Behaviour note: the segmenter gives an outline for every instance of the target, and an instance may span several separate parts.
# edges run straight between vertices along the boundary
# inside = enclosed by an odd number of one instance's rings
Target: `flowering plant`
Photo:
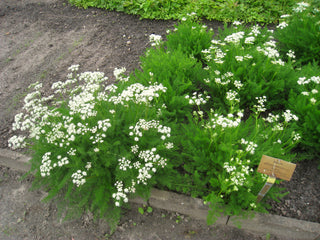
[[[68,202],[103,216],[111,209],[119,210],[118,206],[125,206],[129,198],[137,194],[146,197],[151,186],[177,191],[205,200],[210,205],[209,222],[213,220],[221,205],[225,205],[225,214],[240,215],[242,209],[263,210],[266,206],[264,202],[256,204],[256,197],[267,177],[255,171],[263,154],[291,161],[295,158],[291,151],[301,139],[298,125],[301,120],[296,114],[294,106],[288,104],[289,93],[295,95],[301,90],[295,79],[303,73],[294,68],[291,60],[282,61],[271,31],[255,26],[246,29],[238,22],[222,31],[216,39],[212,39],[213,32],[191,20],[194,16],[190,14],[168,35],[167,42],[157,35],[150,36],[151,46],[141,60],[141,68],[127,78],[124,68],[114,70],[118,84],[108,84],[107,79],[102,72],[86,72],[78,74],[78,66],[71,66],[67,81],[54,83],[51,88],[55,94],[45,97],[41,91],[41,84],[32,85],[34,91],[25,97],[24,113],[16,115],[13,129],[27,132],[27,136],[14,136],[8,141],[12,148],[29,146],[33,149],[32,168],[36,177],[36,182],[47,187],[51,199],[60,192]],[[267,195],[274,198],[280,195],[274,187]],[[288,56],[294,60],[294,51],[288,51]],[[309,90],[315,95],[316,86]],[[198,41],[189,41],[190,37]]]
[[[246,28],[237,23],[234,27],[224,29],[217,37],[219,39],[212,39],[212,32],[202,25],[190,20],[194,15],[189,15],[169,34],[166,42],[160,42],[156,49],[148,49],[141,62],[142,70],[137,72],[132,78],[144,84],[161,81],[168,90],[160,99],[168,107],[163,110],[163,117],[175,116],[172,131],[176,151],[171,153],[171,163],[173,168],[168,171],[168,181],[164,183],[160,181],[157,186],[188,194],[195,197],[201,197],[210,203],[210,207],[216,212],[221,205],[216,203],[226,204],[223,209],[231,215],[241,214],[242,209],[263,210],[264,203],[256,205],[255,200],[258,193],[267,178],[255,171],[263,153],[293,161],[294,155],[290,151],[301,140],[295,123],[300,119],[287,106],[289,91],[298,92],[294,79],[296,73],[291,62],[285,62],[281,59],[275,42],[272,38],[272,32],[257,26]],[[275,187],[268,195],[272,197],[279,196]],[[190,36],[198,41],[188,41]],[[214,214],[210,214],[208,220],[212,220]],[[152,78],[148,76],[151,71],[153,73]]]
[[[281,49],[280,52],[284,59],[288,57],[286,55],[289,50],[293,50],[297,58],[297,63],[302,65],[316,61],[319,65],[320,59],[320,6],[319,1],[311,1],[307,2],[300,2],[295,5],[293,9],[293,13],[290,15],[283,15],[280,23],[275,33],[275,38],[279,41]]]
[[[307,77],[305,76],[297,78],[297,83],[301,88],[301,92],[298,94],[291,93],[290,96],[289,102],[295,110],[302,121],[300,121],[299,126],[304,135],[303,139],[301,142],[300,146],[302,150],[306,151],[305,157],[311,158],[319,156],[320,142],[320,94],[319,96],[320,88],[320,75],[312,75],[314,76]],[[307,67],[303,69],[307,69],[311,66],[307,66]],[[319,68],[316,68],[318,71],[319,74]]]
[[[53,95],[45,97],[40,82],[32,85],[33,92],[29,93],[24,100],[24,112],[16,115],[13,125],[13,129],[25,132],[26,136],[13,136],[9,141],[9,145],[14,149],[27,146],[31,147],[33,155],[31,162],[31,172],[35,171],[35,183],[46,187],[49,192],[47,199],[53,198],[56,194],[63,193],[68,202],[105,216],[106,212],[127,203],[130,196],[137,194],[144,196],[148,196],[148,191],[154,182],[153,175],[167,165],[166,153],[172,146],[170,139],[171,128],[161,124],[157,117],[159,109],[153,107],[153,102],[162,94],[166,93],[166,88],[161,84],[146,86],[137,83],[133,84],[128,83],[128,79],[123,75],[124,69],[115,69],[115,76],[120,82],[117,86],[109,83],[102,72],[86,72],[78,74],[79,65],[74,65],[69,68],[71,72],[65,82],[60,81],[52,84]]]

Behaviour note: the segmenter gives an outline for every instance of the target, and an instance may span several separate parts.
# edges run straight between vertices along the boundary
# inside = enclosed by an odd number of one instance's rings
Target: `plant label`
[[[283,160],[263,155],[257,170],[259,173],[266,174],[273,177],[284,180],[289,181],[290,181],[296,166],[297,165]]]

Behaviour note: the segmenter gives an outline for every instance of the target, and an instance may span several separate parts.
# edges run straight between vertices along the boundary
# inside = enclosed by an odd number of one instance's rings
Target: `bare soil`
[[[21,110],[21,102],[30,84],[40,80],[48,90],[53,82],[65,80],[68,67],[74,64],[80,64],[80,71],[91,71],[98,70],[106,73],[112,83],[113,71],[116,67],[126,67],[128,73],[139,67],[139,58],[144,52],[149,43],[148,36],[153,33],[165,36],[166,29],[173,29],[174,21],[141,20],[137,17],[115,12],[110,12],[97,9],[79,9],[70,5],[66,0],[0,0],[0,148],[7,148],[7,141],[12,134],[10,129],[15,114]],[[56,209],[53,203],[40,203],[43,192],[29,192],[30,180],[19,181],[20,173],[1,167],[0,172],[0,239],[102,239],[109,230],[103,222],[94,223],[91,216],[84,216],[82,219],[63,223],[57,219]],[[154,209],[153,213],[141,215],[137,212],[138,208],[134,207],[125,214],[118,229],[109,239],[265,239],[265,236],[259,236],[229,227],[208,227],[201,223],[186,217],[177,223],[177,214]],[[271,212],[280,215],[309,221],[320,222],[320,173],[317,169],[317,161],[299,162],[291,182],[282,183],[290,193],[279,203],[269,202],[273,206]],[[216,32],[223,24],[219,22],[205,22],[210,27]],[[274,237],[270,239],[280,239]]]

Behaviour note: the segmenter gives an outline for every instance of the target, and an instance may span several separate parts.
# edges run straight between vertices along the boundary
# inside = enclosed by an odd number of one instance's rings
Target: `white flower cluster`
[[[297,83],[300,85],[306,85],[310,90],[310,87],[308,85],[311,83],[313,86],[314,84],[319,85],[320,83],[320,76],[312,76],[312,77],[308,79],[305,77],[300,77]],[[313,88],[309,93],[309,91],[305,91],[301,92],[301,94],[306,96],[310,96],[310,100],[311,104],[315,104],[317,103],[317,99],[319,99],[319,94],[318,96],[319,91],[317,89]]]
[[[141,151],[138,155],[140,159],[144,161],[145,163],[143,167],[139,168],[139,174],[137,177],[137,183],[139,184],[141,183],[145,185],[147,184],[147,180],[151,178],[152,177],[151,172],[154,173],[157,171],[155,166],[161,166],[163,169],[166,165],[166,159],[161,157],[159,154],[155,154],[156,148],[152,148],[151,150]]]
[[[45,153],[42,157],[42,161],[41,163],[42,163],[40,167],[40,173],[42,177],[49,176],[50,176],[50,171],[54,168],[51,165],[51,159],[50,161],[51,152],[49,152]]]
[[[84,167],[88,170],[91,169],[92,165],[92,163],[91,162],[87,162],[86,166]]]
[[[246,147],[245,151],[253,155],[255,151],[255,149],[259,146],[253,142],[249,141],[251,142],[245,140],[243,137],[241,140],[241,144],[246,145]]]
[[[285,65],[285,62],[280,59],[276,60],[273,60],[270,62],[276,65],[277,64],[283,66]]]
[[[58,155],[57,158],[59,160],[58,162],[53,164],[53,167],[58,167],[56,166],[61,167],[64,165],[70,164],[69,163],[69,161],[67,157],[63,157],[63,159],[61,155]]]
[[[215,78],[215,83],[219,85],[226,85],[230,83],[230,82],[234,80],[233,79],[234,74],[231,72],[227,72],[221,75],[219,71],[215,71],[214,73],[220,77]]]
[[[98,129],[100,129],[104,132],[106,132],[108,129],[109,128],[111,127],[110,120],[111,119],[106,119],[104,120],[100,120],[96,123],[98,123]]]
[[[167,159],[163,158],[158,154],[156,154],[157,148],[153,148],[150,150],[139,151],[138,158],[141,160],[134,162],[124,157],[118,159],[119,166],[119,170],[126,171],[129,169],[134,169],[138,170],[138,174],[136,180],[132,180],[132,186],[125,188],[123,182],[117,181],[115,185],[117,189],[117,192],[113,194],[113,198],[116,200],[115,205],[120,207],[121,201],[126,202],[128,201],[127,193],[135,193],[135,184],[142,184],[146,185],[148,180],[152,178],[152,174],[156,173],[158,167],[164,168],[166,165]],[[136,154],[138,151],[139,147],[134,150]]]
[[[131,169],[132,167],[131,162],[130,160],[125,158],[126,157],[123,157],[119,159],[118,160],[119,169],[125,171],[127,170],[127,168]]]
[[[170,137],[171,129],[171,128],[166,126],[160,125],[160,122],[155,120],[147,121],[144,119],[139,119],[135,126],[131,126],[128,128],[132,131],[128,133],[130,136],[134,136],[134,140],[138,142],[141,137],[143,136],[143,132],[141,131],[147,131],[151,129],[156,129],[158,133],[160,133],[162,134],[161,139],[164,140],[168,137]]]
[[[89,137],[91,138],[88,139],[92,140],[92,144],[94,145],[95,144],[102,143],[104,142],[104,138],[106,138],[106,134],[102,133],[97,133],[94,135]],[[94,150],[97,152],[98,152],[98,150]]]
[[[300,140],[301,138],[300,134],[295,132],[294,130],[292,133],[292,135],[293,141],[296,142]]]
[[[304,85],[308,84],[312,82],[316,84],[320,84],[320,76],[312,76],[311,78],[307,79],[305,78],[307,77],[300,77],[298,81],[296,82],[300,85]]]
[[[243,85],[240,80],[235,80],[234,82],[234,86],[238,89],[240,90],[241,89]]]
[[[283,122],[280,122],[280,115],[278,114],[274,115],[271,113],[270,112],[266,118],[263,118],[263,120],[269,123],[274,123],[274,125],[272,129],[272,131],[281,131],[284,129],[284,125]],[[291,121],[298,121],[299,119],[296,115],[291,113],[291,110],[287,110],[281,114],[285,123],[287,123]]]
[[[86,181],[85,176],[86,178],[87,174],[85,171],[77,170],[77,172],[76,172],[71,175],[72,181],[77,187],[79,187],[85,183]]]
[[[299,119],[297,116],[291,113],[291,110],[285,110],[287,111],[283,112],[282,116],[284,117],[284,121],[286,122],[290,122],[291,120],[298,121]]]
[[[284,22],[279,23],[277,27],[278,28],[283,29],[289,25],[287,23],[283,21]]]
[[[243,24],[239,21],[235,21],[232,23],[234,26],[238,26]]]
[[[161,35],[152,34],[149,36],[149,40],[151,44],[151,46],[155,46],[160,45],[162,39]]]
[[[171,142],[167,142],[169,143],[165,143],[165,147],[168,149],[172,149],[174,146],[175,145]]]
[[[245,40],[245,44],[254,44],[255,38],[254,36],[248,36],[250,37],[246,37]]]
[[[301,2],[297,3],[298,6],[293,8],[293,11],[299,13],[299,12],[303,12],[307,8],[311,5],[310,4],[305,2]]]
[[[258,104],[253,106],[257,109],[255,110],[259,113],[264,112],[266,111],[265,104],[265,103],[267,100],[266,96],[262,96],[264,97],[256,97],[257,101],[258,99]]]
[[[142,103],[148,103],[152,101],[155,98],[159,97],[159,92],[166,92],[167,88],[160,84],[155,83],[154,85],[148,86],[144,86],[140,83],[136,83],[131,85],[124,90],[117,96],[111,96],[108,100],[109,102],[113,102],[115,104],[120,104],[124,105],[126,101],[127,102],[132,101],[137,104]]]
[[[241,39],[243,39],[245,33],[242,31],[234,33],[231,33],[233,34],[226,36],[228,37],[225,37],[224,41],[228,43],[239,44]]]
[[[262,53],[269,58],[274,58],[274,59],[279,57],[280,55],[278,51],[276,49],[275,41],[271,40],[272,41],[267,42],[264,44],[264,48],[263,48],[259,46],[257,47],[257,51]]]
[[[295,59],[295,52],[293,50],[289,50],[287,54],[286,55],[290,58]]]
[[[74,64],[76,65],[72,65],[67,69],[72,72],[77,72],[79,70],[79,66],[81,65],[78,64]]]
[[[235,116],[232,114],[228,114],[227,118],[222,115],[214,114],[214,119],[213,117],[208,124],[204,127],[213,129],[219,126],[223,128],[231,128],[238,127],[241,121],[242,116],[243,118],[243,113],[238,111],[237,116]]]
[[[124,67],[120,68],[115,68],[113,72],[114,75],[116,79],[117,80],[121,82],[127,82],[129,79],[129,77],[123,77],[123,75],[126,71],[126,68]]]
[[[26,137],[24,136],[17,136],[16,135],[12,136],[8,141],[8,145],[10,149],[11,147],[13,150],[21,148],[25,148],[26,147],[26,143],[25,141]]]
[[[205,59],[209,62],[213,59],[215,63],[219,64],[223,64],[224,63],[223,59],[226,55],[226,53],[221,50],[217,45],[225,46],[225,43],[220,41],[221,40],[213,40],[211,41],[212,45],[209,48],[209,49],[202,50],[202,52],[204,55]]]
[[[115,206],[119,207],[121,206],[121,202],[125,202],[126,203],[128,202],[128,198],[127,194],[136,192],[135,191],[135,187],[136,183],[133,181],[130,187],[124,188],[124,185],[122,181],[117,181],[115,184],[116,189],[117,187],[117,192],[115,193],[113,193],[112,197],[115,201]]]
[[[224,162],[224,167],[231,177],[227,179],[226,178],[226,182],[230,182],[228,183],[234,187],[231,191],[236,191],[240,190],[238,188],[239,186],[243,186],[246,182],[247,176],[249,176],[251,171],[252,173],[253,171],[254,170],[247,165],[248,164],[251,162],[248,160],[243,161],[237,157],[236,158],[232,157],[229,162]]]
[[[233,103],[231,102],[240,102],[240,98],[236,97],[238,96],[238,92],[235,91],[230,89],[227,93],[226,91],[226,98],[229,102]]]
[[[70,114],[72,115],[79,114],[83,120],[96,115],[98,113],[93,109],[95,108],[96,98],[95,94],[101,87],[101,83],[106,82],[108,78],[104,76],[104,73],[100,72],[85,72],[78,75],[78,81],[84,81],[84,84],[80,85],[76,88],[70,91],[72,97],[69,101],[68,106],[70,109]]]
[[[276,115],[271,114],[273,113],[269,113],[267,118],[263,118],[264,120],[265,121],[271,123],[277,122],[279,120],[280,116],[278,114]]]
[[[254,25],[251,29],[251,33],[250,31],[249,36],[253,36],[252,35],[256,37],[257,36],[261,33],[259,29],[260,29],[260,26],[258,25]]]
[[[203,94],[201,93],[194,92],[192,97],[190,99],[190,96],[188,95],[185,96],[186,99],[188,99],[190,105],[195,105],[200,106],[202,104],[206,104],[208,99],[210,99],[210,96],[207,95],[203,97]]]

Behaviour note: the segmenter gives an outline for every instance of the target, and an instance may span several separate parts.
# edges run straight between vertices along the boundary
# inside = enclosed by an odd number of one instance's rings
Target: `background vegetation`
[[[293,6],[298,0],[232,0],[69,0],[69,2],[79,7],[87,8],[90,7],[95,7],[109,10],[113,10],[123,12],[130,14],[138,15],[142,18],[153,19],[180,19],[188,13],[195,12],[198,17],[210,20],[216,20],[230,22],[237,20],[247,22],[256,22],[273,23],[277,22],[280,16],[286,14],[290,13]]]

